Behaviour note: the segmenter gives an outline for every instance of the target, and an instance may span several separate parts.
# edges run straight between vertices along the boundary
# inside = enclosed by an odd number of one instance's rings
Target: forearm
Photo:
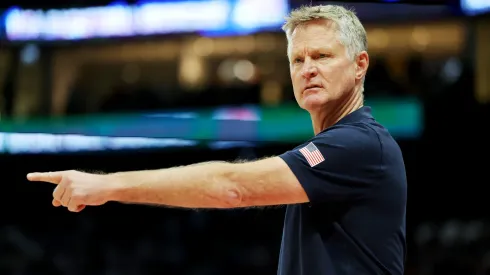
[[[201,164],[165,169],[117,173],[109,175],[116,184],[111,200],[123,202],[135,203],[156,204],[179,207],[192,208],[231,208],[240,205],[240,198],[238,190],[234,182],[229,178],[232,173],[233,164],[222,162],[210,162]]]

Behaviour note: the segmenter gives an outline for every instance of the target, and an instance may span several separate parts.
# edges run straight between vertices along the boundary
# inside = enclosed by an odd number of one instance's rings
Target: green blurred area
[[[190,140],[216,141],[220,140],[233,141],[290,142],[299,142],[311,138],[313,134],[309,114],[294,104],[286,104],[273,107],[249,106],[233,106],[210,109],[192,110],[176,110],[153,113],[94,115],[45,119],[35,119],[24,121],[0,121],[0,133],[44,133],[49,134],[118,137],[176,138]],[[423,130],[423,113],[421,104],[415,99],[375,99],[366,101],[366,106],[371,106],[374,117],[390,131],[395,138],[417,138]]]

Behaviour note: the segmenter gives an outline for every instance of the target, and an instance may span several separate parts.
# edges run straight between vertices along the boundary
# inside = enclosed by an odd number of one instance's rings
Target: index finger
[[[27,174],[27,179],[30,181],[40,181],[47,182],[55,184],[59,184],[61,181],[63,176],[62,172],[46,172],[42,173],[38,172],[33,172],[35,173],[31,173]]]

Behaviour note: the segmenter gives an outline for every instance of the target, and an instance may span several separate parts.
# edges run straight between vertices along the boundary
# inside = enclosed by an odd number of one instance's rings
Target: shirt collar
[[[371,111],[371,107],[367,106],[364,106],[347,115],[337,122],[336,125],[342,124],[346,124],[364,121],[373,119],[372,113]]]

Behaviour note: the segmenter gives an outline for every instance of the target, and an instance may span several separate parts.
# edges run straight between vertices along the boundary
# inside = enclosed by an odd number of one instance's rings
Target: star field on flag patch
[[[319,149],[311,142],[309,144],[299,150],[300,153],[304,156],[311,167],[313,167],[317,165],[325,160]]]

